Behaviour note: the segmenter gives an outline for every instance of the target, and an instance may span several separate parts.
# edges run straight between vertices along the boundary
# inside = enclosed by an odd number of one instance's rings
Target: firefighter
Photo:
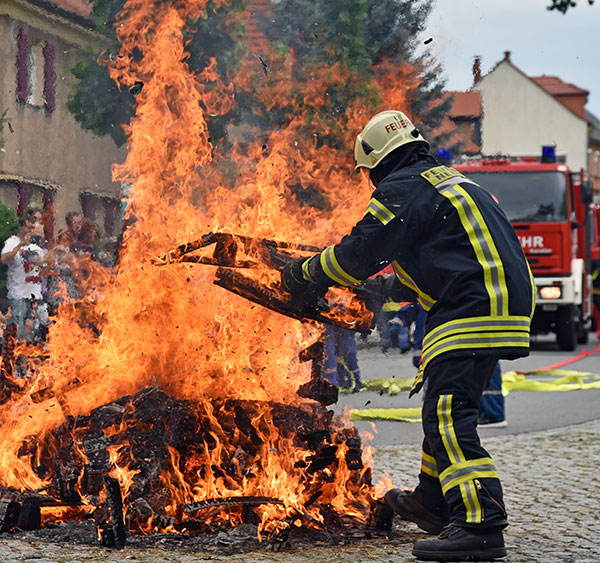
[[[593,295],[593,315],[596,332],[600,340],[600,258],[592,260],[592,273]]]
[[[282,285],[297,303],[309,308],[318,303],[330,285],[352,286],[366,280],[391,262],[397,278],[391,291],[396,299],[419,302],[427,312],[422,358],[410,395],[416,394],[427,381],[422,412],[424,438],[419,483],[414,491],[390,490],[384,499],[396,513],[439,537],[416,541],[412,554],[423,560],[492,559],[506,556],[502,530],[508,525],[500,481],[493,461],[481,444],[476,430],[480,399],[500,358],[513,359],[529,355],[529,332],[535,297],[533,279],[516,234],[507,218],[487,191],[452,168],[440,164],[429,154],[429,145],[404,112],[387,110],[374,116],[357,137],[354,152],[356,169],[366,169],[375,190],[362,218],[342,241],[307,259],[292,260],[282,271]],[[375,285],[377,278],[364,283]]]

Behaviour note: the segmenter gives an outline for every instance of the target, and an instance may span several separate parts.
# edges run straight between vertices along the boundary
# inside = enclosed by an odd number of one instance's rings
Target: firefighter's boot
[[[502,527],[488,528],[466,528],[460,527],[455,524],[450,524],[441,532],[437,538],[418,540],[414,545],[412,553],[418,560],[431,561],[490,561],[504,557],[508,554],[504,544]]]
[[[411,521],[417,524],[419,528],[431,534],[438,535],[449,522],[448,512],[446,508],[435,512],[424,507],[413,492],[399,489],[392,489],[385,494],[384,499],[387,505],[397,514],[403,519]]]

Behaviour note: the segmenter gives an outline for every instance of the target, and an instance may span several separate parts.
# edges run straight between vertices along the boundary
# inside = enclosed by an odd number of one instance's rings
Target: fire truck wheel
[[[576,349],[577,339],[577,333],[576,310],[574,306],[570,305],[559,307],[558,311],[556,331],[557,331],[557,341],[561,350],[566,351],[572,351]]]
[[[587,344],[589,340],[589,331],[590,327],[588,325],[584,320],[582,306],[578,306],[577,309],[578,318],[577,327],[578,327],[577,342],[579,344]]]

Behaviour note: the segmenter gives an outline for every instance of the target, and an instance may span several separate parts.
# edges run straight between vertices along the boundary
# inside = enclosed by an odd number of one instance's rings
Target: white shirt
[[[44,252],[42,248],[35,244],[31,244],[22,247],[8,264],[7,284],[8,296],[9,299],[34,299],[41,300],[42,296],[41,274],[41,267],[30,261],[32,257],[40,260],[43,258]],[[14,235],[7,239],[2,250],[2,254],[10,252],[16,248],[21,241],[18,236]]]

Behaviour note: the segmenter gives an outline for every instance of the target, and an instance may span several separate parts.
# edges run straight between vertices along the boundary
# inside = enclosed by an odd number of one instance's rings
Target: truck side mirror
[[[592,181],[586,180],[581,182],[581,200],[583,204],[590,205],[593,201],[593,186]]]

